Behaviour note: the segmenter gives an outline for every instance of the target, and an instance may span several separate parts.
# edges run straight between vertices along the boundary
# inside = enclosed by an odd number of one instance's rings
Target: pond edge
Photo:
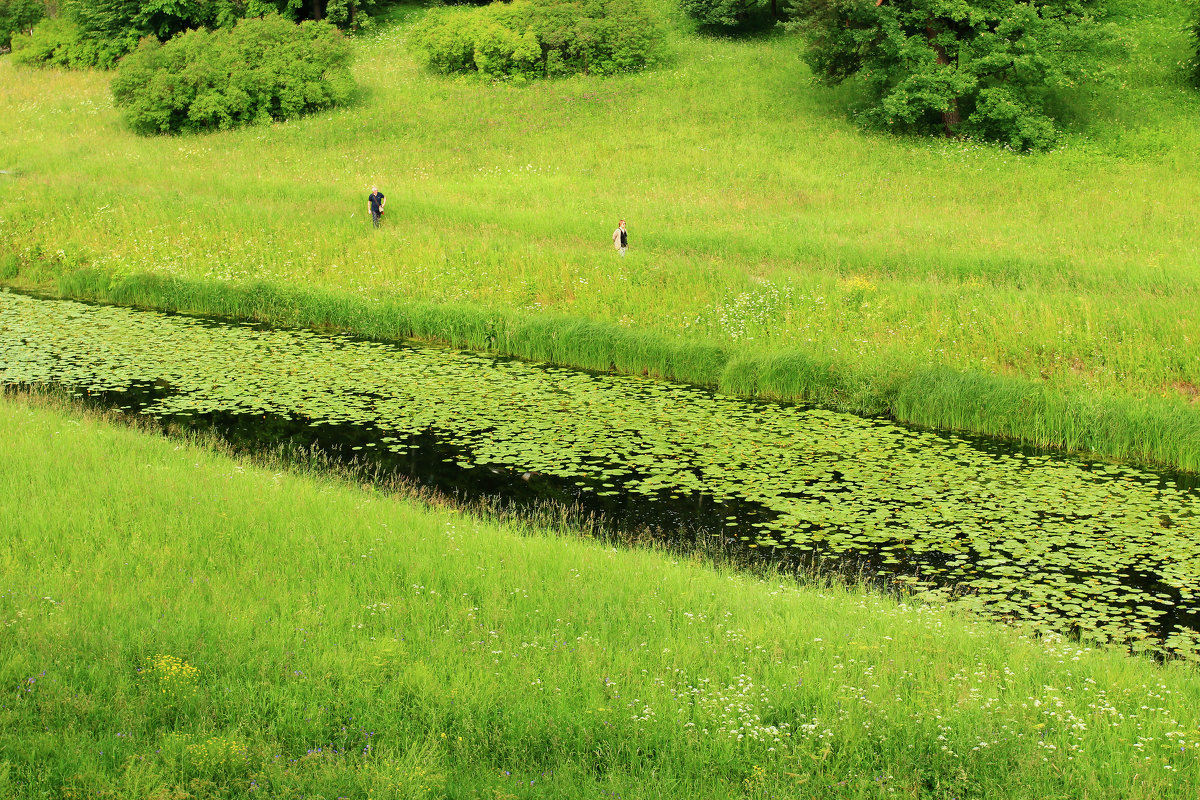
[[[262,282],[242,283],[194,280],[150,274],[118,275],[90,267],[51,274],[34,267],[7,272],[0,286],[51,292],[60,298],[102,302],[170,312],[190,313],[297,328],[312,328],[384,340],[419,340],[584,369],[675,380],[704,386],[737,397],[806,402],[838,411],[877,416],[931,428],[995,436],[1029,445],[1200,473],[1200,411],[1177,399],[1058,390],[1025,379],[932,365],[925,367],[897,365],[887,372],[859,370],[842,361],[799,349],[764,352],[738,351],[703,342],[683,340],[615,324],[560,315],[537,315],[470,305],[448,305]]]

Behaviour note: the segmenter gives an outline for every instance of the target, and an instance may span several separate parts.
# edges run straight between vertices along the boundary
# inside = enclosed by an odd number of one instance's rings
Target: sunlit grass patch
[[[151,437],[89,417],[7,400],[0,404],[0,429],[8,454],[0,463],[0,610],[0,684],[12,689],[0,703],[0,775],[9,794],[144,797],[173,792],[200,796],[584,796],[606,790],[637,799],[685,791],[708,798],[817,793],[833,797],[919,796],[1152,798],[1190,796],[1200,789],[1197,682],[1187,666],[1165,666],[955,616],[936,606],[871,596],[855,590],[749,577],[642,550],[614,549],[525,527],[505,528],[461,512],[423,507],[334,479],[255,466],[182,441]],[[169,701],[136,671],[158,662],[169,675],[199,670],[187,703]]]

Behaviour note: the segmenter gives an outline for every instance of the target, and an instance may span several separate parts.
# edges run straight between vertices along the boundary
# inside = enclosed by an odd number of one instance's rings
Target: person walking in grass
[[[625,219],[620,219],[617,228],[613,234],[613,240],[614,248],[624,257],[628,244],[628,236],[626,228]]]
[[[372,186],[372,190],[368,200],[369,209],[375,229],[379,227],[385,204],[385,196],[379,191],[377,186]]]

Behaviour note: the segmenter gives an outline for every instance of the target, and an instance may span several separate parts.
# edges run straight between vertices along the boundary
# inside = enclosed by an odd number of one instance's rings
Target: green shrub
[[[635,0],[515,0],[476,8],[449,8],[432,10],[414,32],[413,42],[429,68],[445,74],[477,72],[495,78],[524,78],[579,74],[601,75],[637,70],[663,61],[665,28],[654,14]]]
[[[93,66],[111,66],[121,54],[110,47],[102,49],[93,43],[82,41],[78,26],[67,17],[45,18],[34,28],[31,35],[14,37],[12,41],[13,62],[21,65],[72,68],[83,68]]]
[[[294,22],[316,16],[342,28],[357,28],[369,22],[368,12],[383,4],[384,0],[230,0],[61,0],[50,5],[58,10],[58,19],[44,21],[34,32],[31,42],[18,44],[26,54],[18,60],[25,64],[83,68],[90,67],[111,68],[123,56],[133,51],[144,37],[151,36],[163,42],[180,33],[197,28],[213,29],[230,28],[241,18],[254,18],[277,13]],[[21,9],[25,19],[32,13],[26,6],[44,6],[43,0],[0,0],[0,29],[5,25],[5,7]]]
[[[185,0],[62,0],[56,17],[45,19],[36,27],[28,40],[19,39],[13,43],[17,62],[28,65],[79,68],[112,68],[120,58],[133,50],[141,38],[151,35],[163,40],[187,29],[232,24],[240,7],[235,0],[217,0],[213,2],[189,2]]]
[[[8,48],[11,44],[11,39],[14,34],[28,32],[45,16],[45,6],[43,0],[0,0],[0,48]]]
[[[342,29],[355,29],[370,24],[370,15],[387,5],[392,0],[223,0],[223,2],[233,2],[243,16],[252,17],[274,12],[294,21],[302,21],[308,19],[321,19]]]
[[[123,108],[130,126],[140,133],[188,132],[230,128],[257,122],[286,119],[347,101],[355,86],[348,70],[352,52],[344,36],[328,23],[308,21],[297,25],[273,14],[263,18],[241,20],[235,28],[214,31],[194,30],[178,35],[164,45],[152,37],[144,39],[137,50],[122,60],[111,86],[117,106]]]

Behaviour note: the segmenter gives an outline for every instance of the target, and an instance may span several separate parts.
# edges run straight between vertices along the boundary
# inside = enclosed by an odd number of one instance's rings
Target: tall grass
[[[1176,400],[1158,397],[1133,397],[1114,391],[1065,390],[1015,377],[911,362],[882,364],[875,369],[797,350],[740,351],[734,347],[672,337],[610,323],[462,304],[437,304],[403,299],[361,298],[344,292],[290,288],[271,283],[232,284],[142,275],[119,278],[95,269],[79,269],[59,277],[56,289],[65,296],[170,310],[249,319],[280,325],[345,330],[382,339],[411,338],[437,339],[462,347],[490,349],[517,356],[601,370],[650,375],[708,385],[730,394],[779,399],[805,398],[832,407],[868,414],[886,414],[915,424],[992,434],[1036,444],[1200,471],[1200,414]]]
[[[460,306],[557,330],[565,318],[632,332],[608,363],[661,372],[658,363],[637,363],[641,349],[700,347],[751,363],[827,365],[854,385],[835,393],[819,381],[811,396],[936,424],[967,424],[979,430],[1195,466],[1190,433],[1200,378],[1197,251],[1191,223],[1200,213],[1198,102],[1177,65],[1188,55],[1179,4],[1125,4],[1114,9],[1131,57],[1108,66],[1118,77],[1059,98],[1072,132],[1059,151],[1027,157],[967,142],[892,138],[859,132],[843,115],[855,89],[833,91],[812,86],[795,40],[779,34],[743,40],[676,34],[674,66],[645,74],[600,80],[586,77],[518,86],[434,77],[419,70],[404,43],[418,6],[358,41],[360,97],[353,108],[280,125],[212,135],[142,139],[125,130],[111,106],[107,74],[19,70],[0,58],[0,174],[0,280],[46,286],[84,266],[117,276],[148,274],[237,285],[317,288],[345,307],[403,300],[447,321]],[[968,392],[984,386],[1004,386],[1006,395],[1052,398],[1017,420],[993,418],[998,402]],[[371,230],[364,195],[377,182],[390,198],[385,227]],[[629,219],[633,248],[622,261],[608,241],[618,216]],[[959,374],[970,376],[925,404],[915,386]],[[558,341],[564,358],[599,367],[589,342]],[[1095,395],[1107,420],[1147,416],[1161,423],[1103,424],[1087,417]],[[770,393],[814,383],[776,371]],[[914,390],[886,393],[904,375]],[[1164,430],[1190,450],[1157,441]]]
[[[850,590],[747,577],[644,550],[623,550],[419,504],[327,477],[266,468],[185,442],[160,438],[45,405],[0,400],[0,486],[0,770],[0,797],[583,797],[804,797],[1151,798],[1195,796],[1200,789],[1199,690],[1192,671],[1059,642],[1033,640],[1016,631]]]

